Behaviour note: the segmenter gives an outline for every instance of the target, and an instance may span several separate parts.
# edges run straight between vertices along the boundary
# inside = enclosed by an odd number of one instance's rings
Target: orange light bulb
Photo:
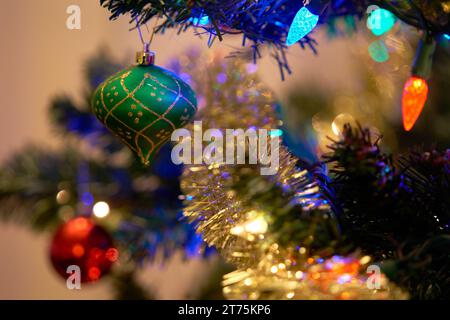
[[[402,103],[403,124],[405,131],[410,131],[413,127],[420,115],[427,99],[429,89],[426,80],[415,76],[411,76],[405,84],[403,92]]]

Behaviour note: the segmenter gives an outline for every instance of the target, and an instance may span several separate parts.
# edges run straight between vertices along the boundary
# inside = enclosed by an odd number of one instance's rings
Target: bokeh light
[[[96,203],[93,208],[93,213],[96,217],[100,218],[104,218],[105,217],[109,214],[110,210],[109,205],[105,202],[101,201]]]

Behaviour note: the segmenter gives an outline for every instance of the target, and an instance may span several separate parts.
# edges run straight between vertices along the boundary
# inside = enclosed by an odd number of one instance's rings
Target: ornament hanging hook
[[[142,31],[140,27],[138,18],[136,15],[135,19],[136,23],[136,27],[138,32],[139,37],[143,45],[145,45],[145,42],[143,36]]]
[[[139,22],[137,15],[135,18],[137,31],[140,39],[143,46],[143,50],[136,53],[136,63],[139,65],[153,65],[155,61],[155,56],[154,52],[150,51],[150,46],[153,39],[156,27],[156,25],[153,29],[150,35],[149,41],[146,42],[144,39],[141,28]],[[147,25],[145,25],[147,29],[148,32],[150,33],[148,29]]]
[[[158,20],[159,22],[159,17],[156,18],[154,25],[151,32],[150,31],[148,28],[147,24],[145,24],[146,29],[150,36],[149,35],[149,40],[146,42],[143,35],[139,21],[137,15],[135,18],[137,31],[142,44],[144,46],[144,50],[146,48],[150,48],[150,46],[153,40],[154,36],[156,32],[157,26]]]
[[[157,26],[159,20],[159,16],[157,16],[153,27],[152,30],[149,41],[149,46],[152,43],[154,36],[156,32]],[[148,28],[147,29],[148,31]]]

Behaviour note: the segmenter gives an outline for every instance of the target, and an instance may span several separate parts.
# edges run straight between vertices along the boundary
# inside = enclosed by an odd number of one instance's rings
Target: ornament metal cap
[[[145,44],[143,50],[136,53],[136,64],[144,66],[153,65],[155,64],[155,53],[149,50],[149,44]]]

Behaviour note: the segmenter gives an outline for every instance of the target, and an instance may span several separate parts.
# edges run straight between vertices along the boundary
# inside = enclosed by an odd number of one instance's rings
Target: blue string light
[[[192,17],[189,19],[193,24],[193,25],[197,26],[199,25],[203,26],[209,24],[209,17],[207,15],[203,15],[199,17]]]
[[[297,13],[290,27],[287,38],[286,43],[289,46],[293,45],[312,31],[316,26],[319,20],[319,16],[310,12],[306,7],[302,7]]]
[[[272,131],[271,129],[270,136],[273,137],[281,137],[283,135],[283,131],[280,129],[273,129]]]

